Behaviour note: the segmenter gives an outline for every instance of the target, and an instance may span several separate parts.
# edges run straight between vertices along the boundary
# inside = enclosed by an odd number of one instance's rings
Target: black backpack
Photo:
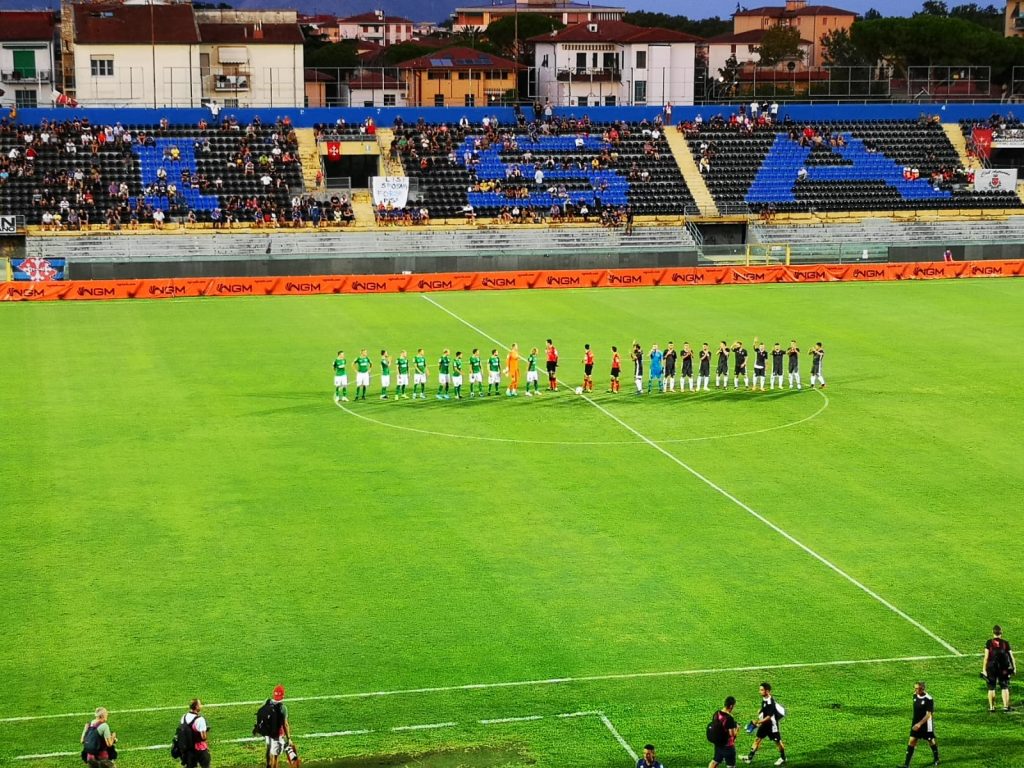
[[[196,714],[191,720],[187,720],[187,716],[177,727],[174,736],[172,740],[170,753],[172,758],[180,760],[184,766],[187,762],[190,752],[194,751],[195,741],[195,733],[193,728],[193,724],[198,717]]]
[[[991,645],[991,651],[989,659],[990,665],[1000,672],[1013,672],[1013,666],[1007,642],[1000,638],[996,638]]]
[[[256,721],[252,732],[254,736],[264,736],[274,738],[278,738],[282,724],[281,704],[268,698],[256,713]]]
[[[708,742],[717,746],[724,746],[728,740],[728,733],[725,727],[725,719],[721,711],[716,711],[706,729],[706,737]]]
[[[81,758],[83,762],[88,762],[87,754],[97,755],[106,744],[100,735],[97,728],[90,723],[87,727],[83,739],[83,747],[81,751]]]

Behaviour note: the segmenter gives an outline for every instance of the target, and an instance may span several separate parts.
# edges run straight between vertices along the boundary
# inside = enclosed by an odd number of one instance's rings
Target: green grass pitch
[[[35,768],[76,765],[74,755],[9,762],[22,755],[76,751],[85,712],[104,704],[120,737],[121,768],[172,766],[164,745],[191,696],[207,701],[215,766],[261,765],[259,747],[229,741],[249,736],[256,705],[279,682],[288,688],[294,733],[304,758],[348,765],[625,766],[633,762],[612,729],[635,751],[651,740],[668,768],[708,764],[704,724],[727,694],[737,696],[739,720],[754,714],[759,681],[769,679],[790,713],[782,725],[791,766],[895,766],[903,761],[914,679],[924,678],[936,700],[936,729],[944,763],[967,768],[1024,766],[1024,718],[987,712],[978,654],[995,621],[1024,649],[1024,598],[1016,555],[1024,535],[1020,508],[1024,280],[942,282],[243,299],[33,304],[0,306],[5,353],[0,372],[0,492],[6,530],[0,600],[5,607],[4,717],[0,761]],[[440,348],[468,350],[518,342],[524,352],[551,335],[561,351],[561,379],[575,387],[585,341],[598,353],[593,400],[566,391],[527,400],[380,402],[375,381],[369,400],[340,408],[331,401],[334,353],[426,348],[433,375]],[[753,340],[826,344],[828,389],[804,392],[631,396],[628,374],[619,396],[605,394],[610,344]],[[913,765],[931,762],[923,744]],[[757,762],[775,762],[768,744]]]

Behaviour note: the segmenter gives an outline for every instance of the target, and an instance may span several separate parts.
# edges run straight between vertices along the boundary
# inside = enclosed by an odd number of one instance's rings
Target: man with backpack
[[[83,762],[87,763],[90,768],[114,768],[116,756],[115,746],[117,739],[116,733],[112,732],[108,723],[108,712],[106,708],[100,707],[95,710],[95,718],[85,726],[81,738],[83,747],[81,755]]]
[[[751,722],[751,726],[756,730],[755,739],[749,754],[741,758],[743,763],[752,763],[763,740],[767,739],[776,743],[779,751],[779,757],[775,763],[776,767],[786,765],[785,745],[782,740],[779,722],[784,718],[786,713],[785,708],[772,697],[772,688],[770,682],[763,682],[760,686],[759,691],[762,701],[758,714]]]
[[[186,768],[210,768],[211,759],[207,739],[208,726],[205,717],[201,715],[202,703],[199,699],[193,699],[190,704],[189,710],[181,717],[175,739],[179,753],[179,758]]]
[[[986,642],[983,660],[982,675],[986,681],[988,689],[988,696],[989,712],[995,712],[995,693],[997,687],[1001,689],[1002,694],[1003,712],[1012,712],[1014,708],[1010,707],[1010,678],[1015,672],[1015,660],[1009,643],[1002,636],[1002,627],[996,624],[993,628],[993,637]]]
[[[287,709],[284,703],[285,689],[281,684],[273,689],[272,699],[268,699],[257,712],[256,724],[253,730],[254,735],[260,735],[264,737],[266,742],[266,768],[278,768],[279,758],[282,752],[286,752],[286,757],[291,763],[294,750],[289,746],[290,732]]]
[[[728,696],[725,700],[723,708],[716,712],[707,728],[707,738],[714,746],[714,753],[713,758],[709,764],[709,768],[717,768],[722,764],[728,768],[735,768],[736,762],[736,755],[735,742],[738,731],[738,725],[732,714],[737,700],[732,696]]]

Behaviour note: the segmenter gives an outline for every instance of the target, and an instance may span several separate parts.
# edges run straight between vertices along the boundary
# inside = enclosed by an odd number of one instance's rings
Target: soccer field
[[[0,599],[6,607],[4,760],[39,755],[15,764],[39,768],[75,765],[81,728],[94,706],[110,707],[123,767],[172,765],[164,746],[193,695],[206,701],[215,765],[262,765],[262,748],[247,741],[256,708],[278,682],[287,687],[293,731],[305,761],[330,760],[339,766],[624,766],[650,740],[667,767],[706,765],[712,754],[703,727],[727,694],[737,696],[740,722],[757,712],[759,682],[769,680],[789,713],[782,725],[791,766],[895,766],[903,760],[914,680],[928,681],[943,763],[971,768],[1024,766],[1024,717],[987,712],[979,651],[997,621],[1011,643],[1024,644],[1024,597],[1015,555],[1022,539],[1020,339],[1024,337],[1024,279],[883,283],[16,304],[0,307],[6,354],[0,373],[0,493],[8,524]],[[827,390],[808,390],[810,358],[802,358],[804,391],[631,394],[628,346],[742,339],[749,348],[755,334],[768,343],[825,344]],[[533,398],[437,401],[435,373],[440,351],[543,346],[547,336],[560,348],[562,391]],[[334,404],[331,363],[341,348],[351,363],[364,346],[373,358],[423,346],[432,372],[427,401],[380,401],[376,378],[366,401]],[[597,352],[594,396],[577,396],[584,342]],[[621,395],[605,394],[612,343],[627,360]],[[756,763],[773,764],[776,749],[766,742]],[[922,741],[913,765],[932,762]]]

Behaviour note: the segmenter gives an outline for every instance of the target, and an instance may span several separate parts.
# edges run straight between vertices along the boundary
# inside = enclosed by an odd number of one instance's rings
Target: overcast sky
[[[625,0],[621,4],[631,10],[642,10],[686,15],[691,18],[705,18],[715,16],[728,17],[736,10],[736,0],[665,0]],[[859,13],[863,13],[870,8],[875,8],[887,16],[908,16],[921,9],[921,0],[844,0],[832,2],[809,0],[808,4],[826,4]],[[741,0],[741,5],[748,8],[784,5],[784,0]],[[617,3],[606,0],[591,0],[596,4],[616,5]],[[947,0],[947,5],[952,7],[968,0]],[[978,5],[983,7],[996,0],[976,0]]]

